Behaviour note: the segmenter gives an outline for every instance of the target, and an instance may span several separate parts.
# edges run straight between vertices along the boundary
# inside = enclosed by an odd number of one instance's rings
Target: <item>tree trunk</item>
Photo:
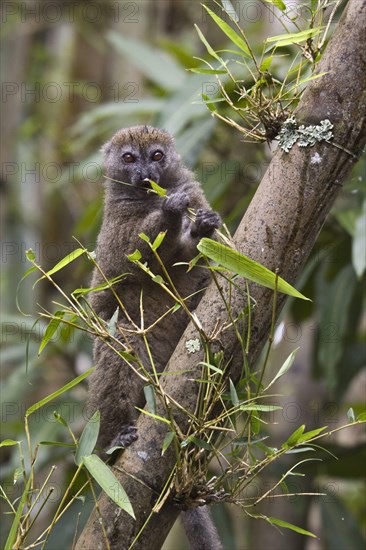
[[[306,124],[319,122],[328,118],[334,125],[334,143],[351,151],[352,155],[333,145],[324,142],[310,148],[299,148],[296,144],[288,154],[278,149],[235,235],[235,242],[238,250],[272,270],[279,269],[280,276],[293,283],[301,271],[327,215],[342,187],[342,183],[361,152],[366,140],[366,58],[363,52],[366,36],[366,0],[350,0],[345,10],[338,27],[318,67],[318,72],[326,72],[325,76],[311,82],[302,99],[296,114],[297,120]],[[146,521],[158,496],[162,491],[175,465],[174,453],[168,450],[162,458],[161,452],[166,426],[142,414],[137,423],[139,439],[123,452],[116,465],[119,470],[118,476],[132,503],[136,517],[135,521],[119,508],[104,494],[100,497],[99,506],[106,528],[111,548],[125,549],[130,546]],[[199,354],[188,354],[185,345],[186,340],[198,337],[195,328],[189,324],[167,367],[167,371],[181,371],[189,369],[189,373],[163,377],[162,384],[165,392],[189,411],[194,412],[198,386],[193,380],[200,377]],[[253,363],[267,338],[271,324],[273,292],[252,284],[249,291],[258,304],[253,313],[249,363]],[[160,549],[179,512],[171,502],[167,502],[159,514],[153,514],[133,548],[139,549]],[[217,321],[226,321],[226,311],[215,286],[211,285],[197,309],[197,315],[207,334],[214,330]],[[97,514],[94,510],[76,546],[77,550],[106,547]],[[231,305],[233,318],[244,308],[243,296],[233,291]],[[225,332],[225,350],[229,356],[235,356],[236,340],[234,333]],[[174,410],[175,419],[184,433],[187,427],[187,417],[179,410]],[[278,311],[284,300],[284,295],[278,295]],[[156,414],[163,414],[159,407]]]

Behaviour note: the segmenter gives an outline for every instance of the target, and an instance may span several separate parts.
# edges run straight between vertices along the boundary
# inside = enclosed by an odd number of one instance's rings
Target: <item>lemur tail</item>
[[[223,548],[218,533],[210,515],[207,506],[197,508],[193,508],[185,512],[181,513],[180,517],[190,545],[190,550],[223,550]]]

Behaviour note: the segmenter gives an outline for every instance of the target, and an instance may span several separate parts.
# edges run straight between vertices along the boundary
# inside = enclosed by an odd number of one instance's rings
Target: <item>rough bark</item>
[[[336,31],[318,67],[318,72],[328,72],[325,76],[312,82],[304,94],[296,114],[297,119],[304,123],[318,123],[327,117],[334,125],[334,142],[352,152],[354,156],[330,144],[322,143],[310,148],[299,148],[296,144],[288,154],[278,149],[235,235],[236,247],[242,252],[272,270],[279,269],[281,276],[292,283],[301,271],[327,215],[342,187],[342,183],[361,152],[366,140],[366,56],[364,50],[366,30],[366,0],[351,0],[347,6]],[[139,439],[124,452],[116,464],[120,471],[119,478],[132,501],[137,520],[133,520],[103,494],[98,502],[106,526],[111,548],[128,548],[136,537],[150,513],[175,464],[174,453],[168,452],[162,457],[161,452],[166,426],[142,414],[138,422]],[[190,369],[189,375],[169,375],[162,380],[163,390],[189,411],[195,411],[197,385],[193,380],[200,377],[199,358],[197,353],[188,355],[185,346],[186,341],[197,336],[195,328],[189,324],[167,367],[168,372]],[[268,336],[272,311],[272,292],[253,284],[250,291],[257,303],[252,323],[250,362],[254,361]],[[133,547],[137,549],[160,549],[179,512],[169,501],[159,514],[154,514]],[[207,334],[213,330],[217,321],[227,316],[215,286],[210,286],[196,312]],[[94,510],[76,546],[77,549],[104,548],[105,544],[97,515]],[[235,354],[235,335],[225,332],[225,348],[228,354]],[[238,294],[233,295],[232,303],[233,317],[243,306],[243,298]],[[175,419],[184,432],[187,426],[187,419],[180,411],[175,411]],[[279,307],[284,302],[284,296],[279,296]]]

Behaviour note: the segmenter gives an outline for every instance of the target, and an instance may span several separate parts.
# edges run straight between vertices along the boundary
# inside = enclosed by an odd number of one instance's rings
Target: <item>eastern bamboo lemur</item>
[[[132,321],[141,327],[141,299],[143,306],[143,322],[146,329],[174,305],[174,300],[142,270],[128,260],[127,255],[138,249],[154,274],[161,274],[161,270],[149,247],[138,235],[144,232],[152,241],[162,230],[167,232],[158,252],[178,292],[185,298],[204,288],[209,278],[207,270],[196,268],[187,273],[185,267],[172,264],[189,261],[197,254],[196,245],[202,237],[210,237],[220,224],[220,216],[211,210],[193,173],[184,166],[176,150],[173,138],[166,131],[148,126],[137,126],[118,131],[103,148],[107,178],[103,221],[97,243],[96,260],[108,280],[125,273],[124,279],[113,287]],[[95,370],[90,379],[89,393],[91,408],[100,410],[101,418],[99,445],[104,449],[116,444],[127,446],[137,438],[135,423],[137,413],[135,406],[144,407],[143,382],[123,360],[100,339],[96,339],[94,348]],[[164,316],[146,336],[156,369],[159,373],[164,369],[189,320],[187,314],[181,308]],[[141,336],[124,330],[133,328],[127,317],[120,308],[116,334],[118,339],[137,354],[146,369],[151,370],[149,358]],[[97,315],[106,321],[110,320],[118,305],[110,289],[92,293],[91,303]],[[150,187],[149,179],[167,190],[166,198],[147,192]],[[97,267],[93,273],[92,287],[105,282]],[[189,308],[194,310],[201,296],[199,292],[187,301]],[[192,514],[188,513],[184,524],[193,524]],[[207,542],[207,548],[215,548],[213,539]],[[188,209],[195,211],[194,219]]]

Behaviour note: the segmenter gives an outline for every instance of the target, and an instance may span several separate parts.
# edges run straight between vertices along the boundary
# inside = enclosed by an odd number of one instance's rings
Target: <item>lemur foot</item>
[[[199,209],[197,212],[195,221],[192,227],[191,232],[192,237],[201,237],[208,236],[213,233],[214,229],[217,229],[221,224],[221,218],[216,212]]]
[[[127,424],[122,426],[120,433],[112,440],[110,447],[111,448],[120,446],[125,448],[138,439],[137,430],[136,426],[131,424]]]

